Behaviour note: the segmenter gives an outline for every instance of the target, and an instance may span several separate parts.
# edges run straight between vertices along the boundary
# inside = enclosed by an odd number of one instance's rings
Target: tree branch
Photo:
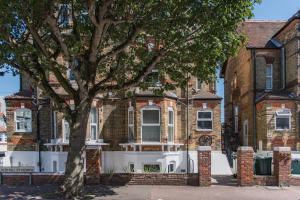
[[[161,50],[157,55],[153,57],[145,67],[141,69],[137,75],[135,77],[121,85],[116,85],[118,84],[112,85],[105,85],[109,79],[113,76],[113,71],[112,71],[108,74],[107,78],[104,79],[97,84],[91,89],[89,94],[93,96],[97,94],[98,92],[103,91],[114,90],[123,89],[127,89],[131,87],[137,86],[144,78],[150,74],[155,67],[160,61],[162,59],[166,52],[165,50],[161,49]]]
[[[59,43],[66,59],[66,60],[70,61],[70,56],[67,45],[66,44],[64,41],[64,40],[58,27],[56,22],[56,18],[52,17],[54,16],[48,15],[45,21],[46,21],[55,37],[57,38],[57,40]]]
[[[136,38],[138,35],[142,30],[141,26],[137,25],[133,26],[133,29],[130,35],[127,39],[126,41],[125,41],[121,44],[115,48],[113,49],[109,52],[103,55],[98,59],[98,63],[99,63],[103,62],[106,58],[110,57],[114,57],[115,56],[126,49]]]

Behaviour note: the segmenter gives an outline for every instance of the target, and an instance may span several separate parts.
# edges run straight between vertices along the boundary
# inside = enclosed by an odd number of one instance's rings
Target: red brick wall
[[[199,185],[202,186],[210,186],[211,184],[211,147],[204,146],[200,146],[198,150],[198,165],[199,181]]]
[[[267,186],[275,186],[276,184],[276,180],[274,176],[260,176],[256,175],[252,178],[254,178],[254,185]]]
[[[240,147],[238,148],[237,157],[238,161],[237,162],[237,175],[238,185],[243,186],[249,186],[253,185],[253,163],[254,165],[253,152],[254,154],[252,147]]]
[[[289,147],[276,147],[274,150],[273,156],[274,164],[274,175],[276,179],[276,184],[279,186],[288,186],[291,173],[291,151]]]
[[[2,175],[2,184],[7,185],[29,185],[30,181],[30,177],[29,173],[27,176],[27,174],[21,175],[22,174],[18,175],[8,174],[6,175]]]
[[[92,149],[90,150],[86,150],[86,183],[91,184],[97,184],[99,183],[101,166],[101,155],[99,150]]]

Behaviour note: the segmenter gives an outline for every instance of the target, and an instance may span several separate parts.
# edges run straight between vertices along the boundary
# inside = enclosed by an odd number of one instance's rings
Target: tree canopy
[[[66,116],[70,116],[71,127],[67,177],[69,178],[68,197],[76,195],[83,182],[82,167],[79,160],[84,147],[85,132],[88,113],[93,99],[99,93],[121,90],[136,86],[143,86],[143,81],[154,69],[158,69],[160,75],[170,78],[173,83],[164,85],[162,89],[170,89],[175,83],[179,86],[183,86],[187,81],[186,74],[196,76],[206,81],[214,78],[217,64],[225,61],[228,56],[233,55],[243,40],[243,36],[237,32],[237,28],[240,23],[252,16],[253,5],[260,0],[120,0],[28,0],[2,0],[0,6],[0,75],[8,71],[26,73],[30,78],[52,101]],[[50,74],[52,74],[70,98],[74,100],[74,109],[70,107],[63,97],[53,89],[48,80]],[[68,80],[66,69],[71,69],[74,74],[76,86]],[[74,179],[78,179],[76,188]],[[60,63],[62,57],[64,61]]]

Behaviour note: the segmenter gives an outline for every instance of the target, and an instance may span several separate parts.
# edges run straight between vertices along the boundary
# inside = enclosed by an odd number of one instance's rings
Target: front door
[[[243,124],[243,146],[248,146],[248,120],[245,120]]]

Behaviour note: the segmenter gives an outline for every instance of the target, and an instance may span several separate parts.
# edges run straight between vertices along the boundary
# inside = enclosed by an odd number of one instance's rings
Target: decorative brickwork
[[[237,177],[238,185],[243,186],[252,186],[253,184],[253,166],[254,162],[253,155],[254,154],[253,149],[252,147],[239,147],[237,153]]]
[[[89,184],[99,184],[100,179],[101,161],[101,154],[100,150],[96,149],[88,149],[90,150],[86,150],[86,183]]]
[[[199,146],[198,149],[198,166],[199,182],[199,186],[210,186],[211,184],[211,147],[209,146]]]
[[[276,184],[279,186],[288,186],[291,173],[291,149],[288,147],[276,147],[275,146],[273,155],[274,165],[274,175],[276,179]]]

